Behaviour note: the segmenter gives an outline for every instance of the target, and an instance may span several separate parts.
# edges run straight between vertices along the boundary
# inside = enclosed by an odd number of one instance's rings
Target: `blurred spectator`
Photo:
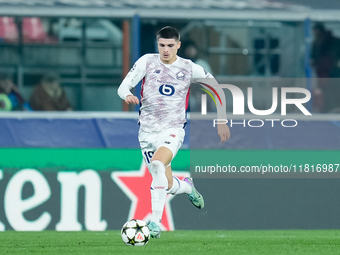
[[[64,90],[60,85],[59,78],[56,74],[48,74],[43,77],[40,84],[36,85],[31,95],[29,100],[32,110],[41,111],[64,111],[73,110]]]
[[[14,84],[10,76],[4,73],[0,73],[0,110],[4,110],[8,111],[13,110],[23,110],[24,108],[24,100],[20,93],[18,89]]]
[[[318,82],[318,88],[312,93],[316,96],[318,96],[319,107],[321,112],[328,112],[335,108],[340,106],[340,102],[339,98],[340,94],[340,85],[336,80],[328,78],[340,78],[340,39],[333,36],[332,32],[326,29],[322,23],[318,22],[313,26],[314,41],[312,46],[311,61],[312,67],[314,68],[315,72],[319,79]]]
[[[340,39],[333,36],[332,32],[325,29],[324,25],[321,23],[316,23],[313,28],[314,40],[312,47],[312,56],[311,54],[312,65],[315,69],[316,73],[319,78],[340,77]]]
[[[12,110],[12,106],[11,102],[9,98],[6,94],[2,93],[0,93],[0,111],[10,111]]]
[[[212,71],[210,66],[208,62],[202,58],[199,57],[199,51],[197,45],[192,41],[183,41],[182,44],[182,53],[184,58],[189,59],[195,63],[201,66],[205,71],[211,73],[212,75]],[[200,87],[191,88],[190,95],[190,102],[189,106],[187,110],[193,112],[197,112],[201,110],[200,108],[201,106],[200,104],[202,91],[199,88],[201,88],[199,84],[198,86]],[[207,109],[208,111],[212,111],[216,110],[216,106],[212,100],[208,99],[207,105]]]
[[[192,41],[185,41],[182,43],[183,47],[183,51],[184,55],[183,57],[191,60],[195,63],[201,66],[208,72],[212,74],[212,71],[210,66],[208,62],[202,58],[199,57],[199,51],[197,45]]]

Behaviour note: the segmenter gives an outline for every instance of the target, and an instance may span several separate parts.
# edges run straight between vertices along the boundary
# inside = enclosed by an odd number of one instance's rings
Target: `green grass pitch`
[[[0,233],[0,254],[71,254],[118,254],[122,255],[126,254],[131,255],[136,254],[140,255],[161,254],[169,254],[173,255],[188,254],[298,254],[340,254],[340,230],[285,230],[263,231],[219,231],[184,231],[162,232],[160,239],[152,239],[146,246],[140,247],[127,246],[122,242],[119,231],[91,232],[86,231],[78,232],[58,232],[54,231],[34,232],[19,232],[9,231]]]

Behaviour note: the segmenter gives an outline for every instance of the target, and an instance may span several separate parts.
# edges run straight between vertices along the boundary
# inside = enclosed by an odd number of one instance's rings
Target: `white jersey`
[[[212,78],[213,76],[198,65],[189,60],[179,57],[171,64],[164,64],[161,60],[159,54],[146,54],[138,60],[123,81],[118,90],[119,95],[124,101],[127,95],[132,95],[130,90],[134,87],[142,80],[141,94],[139,122],[141,130],[148,132],[159,131],[170,128],[184,128],[186,121],[186,109],[188,105],[189,95],[189,88],[192,78]]]

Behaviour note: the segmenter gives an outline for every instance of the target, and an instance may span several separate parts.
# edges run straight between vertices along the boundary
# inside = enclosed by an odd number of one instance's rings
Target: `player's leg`
[[[177,177],[172,175],[171,166],[170,164],[166,169],[166,174],[168,178],[172,177],[172,184],[168,191],[169,195],[170,194],[176,195],[186,193],[189,199],[196,208],[202,209],[204,206],[204,200],[202,195],[198,192],[194,186],[192,179],[188,177],[184,178],[184,180],[183,181],[178,179]]]
[[[162,193],[160,197],[159,194],[158,189],[154,188],[157,187],[162,186],[163,179],[160,180],[161,184],[159,184],[159,178],[157,178],[157,172],[159,172],[157,168],[157,162],[153,163],[151,162],[154,152],[157,148],[154,142],[158,140],[157,134],[141,131],[140,131],[138,136],[144,160],[147,165],[149,171],[152,176],[151,191],[152,213],[152,218],[148,226],[150,230],[150,234],[152,238],[156,238],[160,236],[161,229],[160,228],[159,217],[161,218],[158,207],[160,206],[159,200],[162,195]],[[165,183],[164,186],[168,185],[167,184],[167,180],[165,176]],[[158,177],[162,177],[162,175],[158,175]],[[160,166],[160,172],[162,169]]]
[[[181,180],[175,176],[173,176],[172,172],[171,165],[168,165],[167,169],[166,167],[166,174],[168,181],[169,186],[168,187],[168,194],[172,194],[174,195],[181,194],[186,193],[184,194],[189,194],[192,192],[192,188],[191,185],[186,182]]]
[[[173,194],[182,194],[184,193],[188,195],[189,199],[193,204],[195,206],[201,210],[204,206],[204,201],[203,197],[196,189],[191,178],[187,177],[182,181],[176,177],[172,175],[172,172],[170,163],[173,158],[172,148],[165,147],[163,146],[158,149],[155,153],[152,159],[154,161],[158,161],[164,164],[164,166],[168,166],[165,169],[162,164],[162,169],[165,170],[165,175],[167,179],[168,183],[168,193]],[[164,198],[164,204],[165,202],[166,195]],[[163,180],[165,184],[165,179],[163,179]],[[164,176],[161,177],[164,178]]]
[[[172,188],[174,184],[174,178],[172,174],[171,165],[170,163],[166,168],[166,175],[168,182],[168,192],[169,194],[169,190],[172,189]]]
[[[158,141],[157,148],[153,156],[149,165],[149,170],[153,179],[151,185],[151,192],[152,212],[151,221],[149,225],[150,232],[152,237],[159,237],[160,233],[160,225],[165,203],[167,193],[169,189],[177,194],[186,193],[193,204],[199,208],[203,208],[204,204],[203,198],[196,190],[190,178],[187,178],[183,181],[173,177],[170,164],[183,142],[184,138],[184,130],[178,129],[173,129],[169,130],[166,130],[158,136],[156,140]]]
[[[196,189],[193,183],[193,180],[189,177],[185,177],[183,181],[184,182],[191,186],[192,190],[190,194],[187,193],[187,195],[189,199],[195,207],[200,208],[198,209],[203,209],[204,207],[204,201],[203,197]]]
[[[159,148],[153,157],[154,160],[157,159],[163,162],[167,166],[166,170],[166,174],[168,181],[168,193],[173,194],[180,194],[184,193],[187,194],[190,200],[197,208],[202,209],[204,206],[204,200],[202,196],[195,188],[193,182],[191,178],[187,177],[182,181],[177,178],[172,176],[171,166],[170,165],[171,161],[176,155],[182,144],[183,144],[185,133],[183,129],[170,129],[161,134],[158,141],[160,141]],[[171,152],[170,154],[169,149],[172,153],[172,157],[170,158]]]
[[[172,158],[172,152],[169,148],[161,147],[156,150],[153,156],[149,168],[149,170],[152,176],[151,191],[151,199],[152,209],[151,222],[153,222],[160,226],[166,198],[167,194],[168,186],[168,179],[166,173],[166,169],[165,165],[168,165]]]
[[[172,149],[162,146],[157,149],[152,158],[149,168],[151,174],[153,179],[151,185],[151,198],[152,210],[151,221],[149,225],[151,237],[156,237],[156,238],[160,236],[160,225],[166,199],[169,189],[173,191],[177,192],[177,194],[184,193],[191,194],[193,190],[192,186],[188,182],[181,181],[177,178],[172,176],[171,166],[170,163],[173,158],[173,154]]]

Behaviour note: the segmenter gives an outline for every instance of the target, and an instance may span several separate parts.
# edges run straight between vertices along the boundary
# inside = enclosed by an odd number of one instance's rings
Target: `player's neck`
[[[161,62],[164,64],[170,64],[174,63],[177,59],[178,58],[176,54],[175,57],[172,59],[168,61],[165,61],[160,57]]]

